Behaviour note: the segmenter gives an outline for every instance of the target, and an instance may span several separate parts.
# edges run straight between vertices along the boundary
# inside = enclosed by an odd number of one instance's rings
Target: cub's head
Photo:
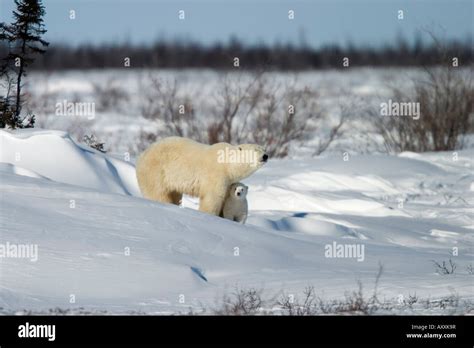
[[[235,183],[231,185],[229,190],[230,192],[230,196],[235,199],[241,200],[245,200],[247,195],[248,189],[249,188],[245,185],[241,183]]]

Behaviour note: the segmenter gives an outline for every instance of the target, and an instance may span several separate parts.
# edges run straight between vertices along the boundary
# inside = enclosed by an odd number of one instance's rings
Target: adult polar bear
[[[225,199],[231,184],[238,182],[249,176],[261,167],[267,161],[268,156],[260,145],[246,144],[234,146],[227,143],[219,143],[212,145],[205,145],[186,138],[178,137],[168,137],[151,145],[137,160],[136,171],[139,187],[144,197],[152,200],[179,205],[183,194],[189,195],[200,198],[199,210],[217,216],[221,213]]]

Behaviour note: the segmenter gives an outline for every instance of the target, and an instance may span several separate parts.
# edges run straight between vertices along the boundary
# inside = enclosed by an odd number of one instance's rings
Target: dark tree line
[[[112,68],[124,67],[126,57],[130,58],[130,68],[200,68],[229,69],[233,68],[234,57],[239,57],[240,68],[274,70],[295,70],[337,68],[343,68],[343,58],[348,56],[351,67],[360,66],[427,66],[439,64],[439,53],[435,45],[428,45],[417,39],[412,45],[401,39],[379,48],[367,47],[357,47],[350,45],[343,47],[335,45],[314,49],[300,45],[284,44],[252,46],[245,45],[234,38],[227,43],[219,43],[209,46],[187,41],[162,41],[147,45],[135,45],[124,43],[101,45],[83,45],[76,47],[60,44],[51,45],[46,54],[37,58],[32,67],[33,69],[44,70]],[[470,40],[446,42],[448,56],[457,56],[461,65],[465,65],[473,62],[473,52],[470,45]]]

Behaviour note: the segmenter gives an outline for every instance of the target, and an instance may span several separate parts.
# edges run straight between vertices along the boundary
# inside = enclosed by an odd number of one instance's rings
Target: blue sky
[[[218,41],[227,42],[232,35],[249,44],[285,42],[299,43],[303,40],[314,48],[326,44],[345,44],[350,41],[357,45],[364,44],[375,46],[392,42],[399,34],[412,41],[417,30],[430,29],[446,38],[464,39],[473,33],[473,0],[272,0],[82,0],[43,0],[46,10],[45,24],[48,30],[46,37],[50,42],[65,42],[73,44],[129,41],[133,43],[147,43],[160,38],[171,39],[182,38],[209,44]],[[11,12],[14,6],[13,0],[0,0],[0,21],[11,21]],[[178,19],[178,10],[185,10],[185,21]],[[290,9],[295,11],[295,20],[288,20],[288,13]],[[69,10],[76,10],[76,20],[69,19]],[[404,20],[399,20],[396,13],[400,9],[404,11]]]

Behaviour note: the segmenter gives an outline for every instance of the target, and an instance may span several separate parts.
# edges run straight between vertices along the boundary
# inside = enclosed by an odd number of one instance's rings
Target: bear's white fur
[[[183,194],[189,195],[200,198],[199,210],[217,216],[222,212],[224,201],[232,183],[236,183],[249,176],[261,167],[266,161],[268,157],[262,147],[254,144],[247,144],[235,146],[225,143],[219,143],[212,145],[205,145],[186,138],[178,137],[169,137],[155,143],[145,150],[137,160],[136,171],[139,187],[144,197],[152,200],[179,205]]]
[[[246,195],[247,197],[248,187],[241,183],[235,183],[230,186],[229,191],[225,200],[222,214],[224,218],[244,224],[245,224],[247,218],[248,212],[248,205]]]

